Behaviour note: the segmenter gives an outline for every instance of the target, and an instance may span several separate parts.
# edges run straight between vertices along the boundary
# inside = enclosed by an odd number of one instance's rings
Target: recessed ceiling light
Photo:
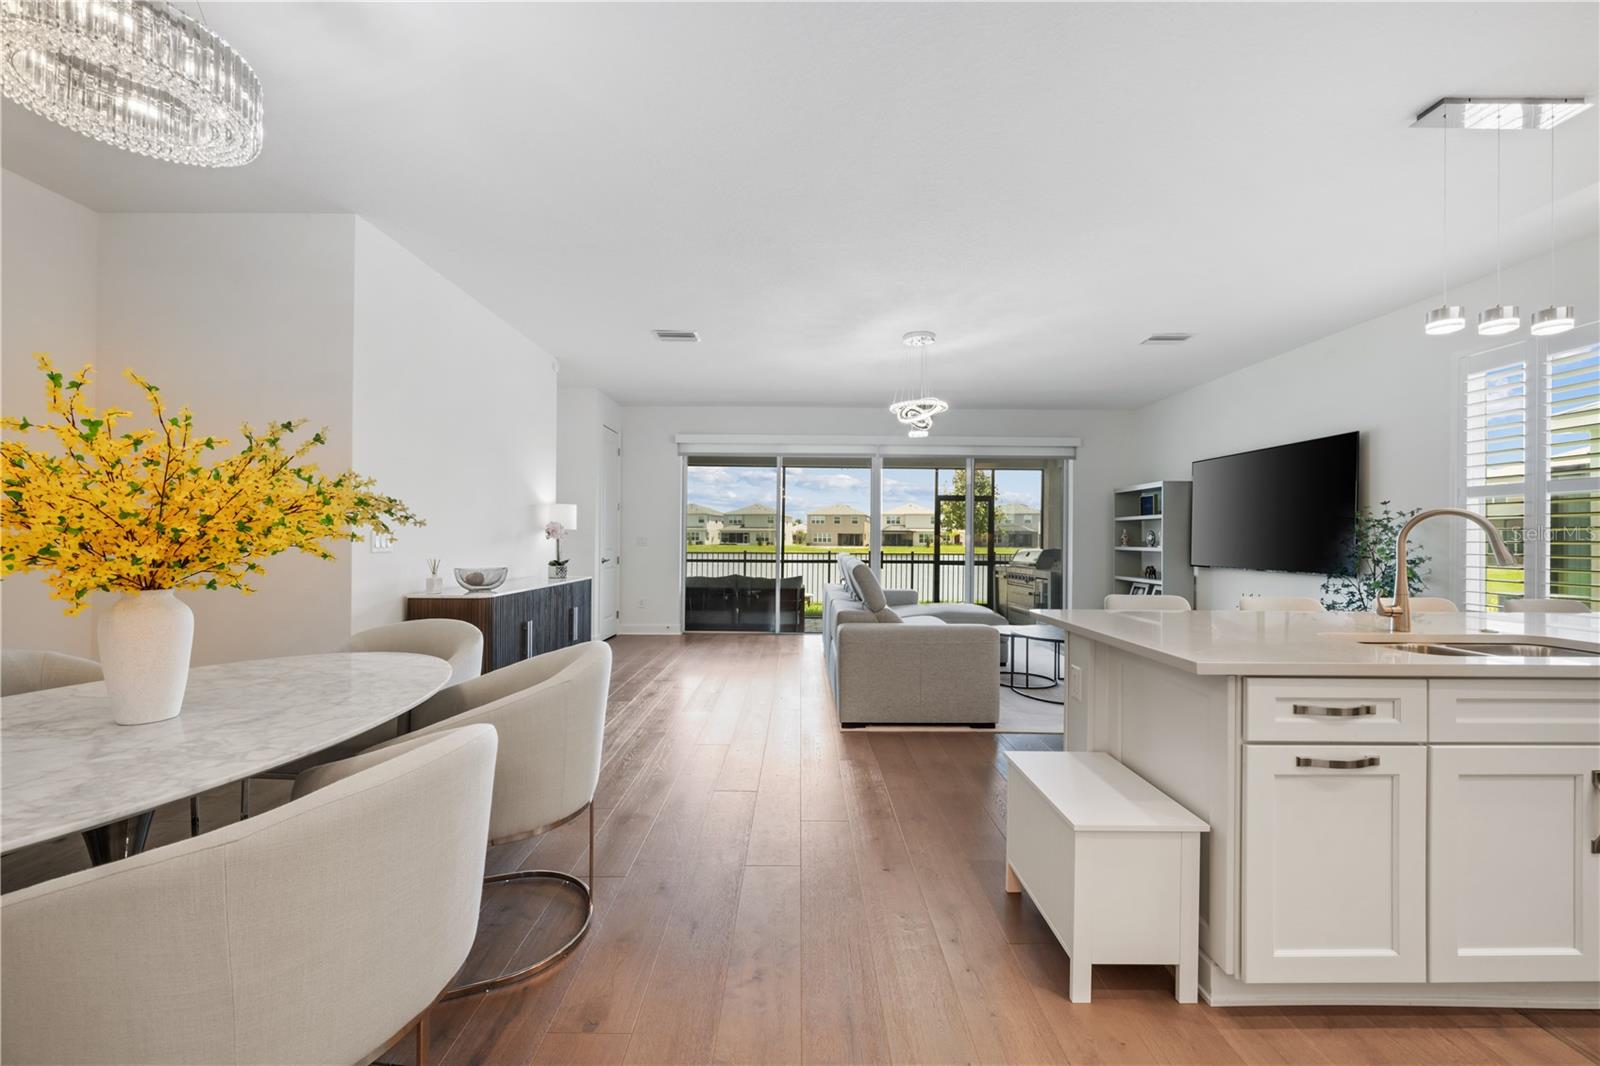
[[[674,342],[698,342],[700,338],[696,331],[658,329],[653,332],[658,340]]]
[[[1192,334],[1185,332],[1164,332],[1151,335],[1139,343],[1143,345],[1157,345],[1180,344],[1192,338]]]

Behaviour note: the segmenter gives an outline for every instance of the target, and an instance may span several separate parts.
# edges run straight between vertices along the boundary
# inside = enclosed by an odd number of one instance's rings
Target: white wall
[[[1400,509],[1454,504],[1454,366],[1459,357],[1495,346],[1494,339],[1479,337],[1471,327],[1449,337],[1427,337],[1421,329],[1425,311],[1440,302],[1436,295],[1141,409],[1132,416],[1135,453],[1143,478],[1188,478],[1193,460],[1353,430],[1361,431],[1361,493],[1364,504],[1389,499]],[[1525,317],[1559,297],[1577,306],[1579,321],[1593,320],[1600,309],[1600,244],[1592,237],[1557,249],[1559,293],[1552,291],[1547,256],[1505,268],[1503,280],[1504,301],[1520,304]],[[1244,593],[1318,595],[1320,576],[1201,569],[1197,593],[1199,608],[1231,608]],[[1434,556],[1429,589],[1461,603],[1460,524],[1438,519],[1419,528],[1419,540]],[[1451,288],[1451,300],[1468,308],[1469,317],[1497,300],[1493,276]]]
[[[7,416],[29,415],[40,421],[45,414],[43,380],[34,366],[33,352],[49,352],[58,366],[70,371],[97,358],[99,216],[93,211],[7,171],[0,175],[0,292],[4,292],[0,316],[0,367],[0,405]],[[0,581],[0,637],[6,646],[57,650],[81,656],[92,655],[92,615],[88,610],[73,618],[66,617],[38,575],[25,573]]]
[[[561,387],[558,400],[557,495],[560,502],[576,505],[578,518],[578,529],[562,541],[563,552],[570,561],[570,575],[595,577],[599,572],[599,507],[603,491],[605,427],[622,432],[622,413],[615,401],[598,389],[587,387]],[[591,584],[592,594],[600,592],[597,580]]]
[[[326,425],[330,441],[314,455],[323,470],[343,470],[351,464],[353,215],[109,214],[100,216],[99,404],[116,403],[147,418],[142,395],[119,375],[130,365],[159,386],[168,404],[191,406],[203,431],[239,444],[238,425],[305,418],[307,435]],[[195,664],[329,650],[349,635],[350,553],[341,547],[331,563],[292,552],[267,560],[254,596],[226,590],[182,593],[195,613]]]
[[[632,633],[675,632],[679,625],[682,475],[675,439],[678,434],[884,435],[894,432],[893,420],[883,408],[731,407],[622,407],[624,444],[622,550],[622,631]],[[1098,606],[1109,588],[1111,490],[1127,477],[1129,414],[1119,411],[959,410],[941,416],[929,452],[938,455],[938,437],[1077,437],[1082,439],[1074,472],[1074,510],[1070,546],[1076,560],[1074,606]]]
[[[403,530],[392,553],[373,554],[368,544],[337,546],[333,563],[290,552],[269,560],[252,597],[229,591],[184,593],[196,615],[195,664],[331,650],[358,628],[402,618],[404,592],[422,587],[425,556],[438,555],[450,565],[509,565],[518,576],[540,571],[551,547],[534,533],[533,502],[555,495],[556,393],[554,361],[540,349],[363,220],[352,215],[98,214],[6,172],[3,185],[4,291],[4,412],[44,414],[30,352],[47,349],[69,370],[92,360],[100,374],[90,402],[124,406],[147,418],[142,395],[119,376],[130,365],[161,386],[166,401],[190,405],[204,431],[236,441],[239,423],[305,418],[306,434],[327,426],[329,442],[315,454],[324,471],[358,468],[429,521],[421,530]],[[3,618],[5,646],[49,648],[93,656],[93,609],[66,620],[32,574],[4,581]]]
[[[403,595],[422,589],[428,557],[442,558],[441,573],[452,586],[451,567],[508,565],[514,577],[540,573],[553,548],[535,529],[535,504],[554,499],[557,481],[557,393],[555,361],[547,353],[365,220],[355,219],[354,386],[354,466],[427,520],[425,527],[399,530],[392,553],[373,553],[369,542],[352,546],[351,626],[356,630],[403,619]]]

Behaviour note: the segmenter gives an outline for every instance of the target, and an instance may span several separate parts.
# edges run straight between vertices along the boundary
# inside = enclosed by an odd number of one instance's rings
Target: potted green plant
[[[1323,606],[1332,611],[1372,611],[1379,596],[1393,595],[1397,568],[1396,552],[1399,531],[1404,522],[1419,512],[1419,508],[1403,511],[1392,509],[1390,499],[1364,507],[1357,511],[1348,566],[1343,571],[1328,575],[1321,587]],[[1408,589],[1413,596],[1425,591],[1429,557],[1414,541],[1409,544],[1405,562]]]

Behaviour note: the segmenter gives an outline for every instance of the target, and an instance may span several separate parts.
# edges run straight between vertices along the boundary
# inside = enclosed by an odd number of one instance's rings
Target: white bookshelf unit
[[[1191,483],[1187,481],[1157,481],[1114,490],[1112,572],[1116,593],[1130,594],[1142,589],[1148,594],[1180,595],[1194,605],[1195,583],[1189,552]],[[1145,571],[1154,566],[1153,579]],[[1153,536],[1155,545],[1146,543]]]

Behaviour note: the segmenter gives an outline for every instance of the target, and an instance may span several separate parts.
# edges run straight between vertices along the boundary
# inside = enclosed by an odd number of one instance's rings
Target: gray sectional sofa
[[[839,555],[843,582],[828,586],[824,593],[824,646],[828,675],[843,727],[879,724],[964,725],[993,728],[998,716],[1001,643],[995,627],[1006,623],[1002,616],[982,606],[963,603],[919,604],[914,591],[882,588],[874,572],[853,555]]]

